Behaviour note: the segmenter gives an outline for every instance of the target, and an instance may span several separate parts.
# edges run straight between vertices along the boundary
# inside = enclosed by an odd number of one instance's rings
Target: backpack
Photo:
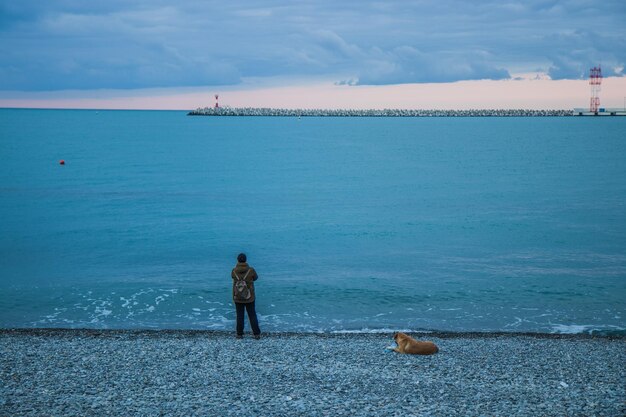
[[[240,301],[248,301],[251,297],[251,292],[248,286],[246,279],[251,269],[249,269],[246,273],[243,278],[239,278],[239,277],[235,272],[234,274],[236,278],[234,289],[234,296],[235,300]]]

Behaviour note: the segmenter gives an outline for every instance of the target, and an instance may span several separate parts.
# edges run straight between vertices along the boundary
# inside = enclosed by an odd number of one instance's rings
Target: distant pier
[[[194,116],[259,116],[298,117],[561,117],[579,115],[575,111],[562,109],[548,110],[506,109],[483,109],[461,110],[431,110],[391,109],[373,110],[327,109],[288,109],[266,108],[241,108],[219,107],[206,107],[190,111],[187,115]]]
[[[573,112],[575,116],[626,116],[626,107],[624,108],[600,108],[595,111],[591,111],[587,108],[574,108]]]

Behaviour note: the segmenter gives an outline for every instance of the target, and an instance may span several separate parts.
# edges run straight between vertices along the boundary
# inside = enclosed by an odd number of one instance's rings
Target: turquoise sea
[[[419,330],[570,332],[626,332],[626,118],[494,118],[375,118],[187,117],[183,111],[0,110],[0,328],[39,327],[234,329],[230,271],[239,252],[246,252],[261,278],[257,282],[257,305],[262,331],[352,331]]]

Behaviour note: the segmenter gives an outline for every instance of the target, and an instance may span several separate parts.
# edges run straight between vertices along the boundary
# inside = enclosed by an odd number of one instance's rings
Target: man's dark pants
[[[236,321],[236,331],[237,335],[243,335],[244,321],[244,308],[247,312],[251,327],[254,335],[260,335],[260,330],[255,309],[255,303],[254,301],[250,303],[235,303],[236,309],[237,320]]]

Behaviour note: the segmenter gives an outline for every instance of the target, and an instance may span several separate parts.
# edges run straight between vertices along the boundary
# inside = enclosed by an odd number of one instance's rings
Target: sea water
[[[187,117],[185,112],[167,111],[0,110],[0,327],[141,328],[234,329],[230,273],[239,252],[245,252],[258,273],[256,304],[262,331],[366,331],[411,330],[571,332],[624,332],[626,321],[626,118],[547,117],[543,118],[353,118]]]

